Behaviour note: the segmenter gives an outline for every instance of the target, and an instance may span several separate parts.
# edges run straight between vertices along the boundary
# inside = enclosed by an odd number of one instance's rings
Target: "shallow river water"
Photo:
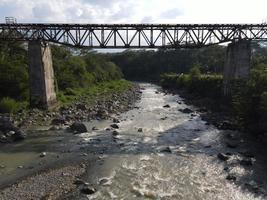
[[[78,156],[85,151],[85,155],[97,157],[97,161],[90,164],[87,173],[83,179],[98,190],[95,194],[87,196],[80,194],[78,190],[69,196],[68,199],[101,199],[105,200],[116,199],[121,200],[144,199],[171,200],[243,200],[266,199],[266,166],[266,155],[261,152],[264,147],[253,150],[254,144],[247,143],[244,139],[240,139],[240,145],[234,149],[228,148],[225,144],[225,135],[230,134],[240,134],[228,131],[221,131],[203,121],[197,112],[190,114],[182,113],[179,109],[189,108],[178,95],[164,94],[157,85],[141,83],[142,91],[141,100],[136,103],[136,108],[116,117],[120,120],[117,136],[113,136],[112,130],[106,130],[112,122],[108,121],[97,121],[85,123],[90,131],[95,126],[98,130],[74,136],[70,134],[66,137],[64,131],[59,132],[56,139],[51,131],[44,132],[44,136],[26,140],[24,143],[14,145],[9,148],[14,151],[0,149],[0,159],[7,167],[1,171],[2,183],[9,180],[12,176],[23,173],[23,169],[17,169],[18,165],[28,166],[33,163],[46,162],[38,157],[41,151],[47,151],[46,161],[52,158],[64,157],[70,152],[76,152]],[[242,156],[239,152],[249,150],[257,154],[254,166],[242,166],[239,162]],[[231,159],[227,163],[219,160],[216,155],[220,152],[232,154]],[[234,182],[226,179],[228,174],[234,174],[238,179]],[[62,151],[62,147],[67,148],[69,152]],[[191,107],[192,111],[197,109]]]
[[[196,200],[201,199],[214,200],[219,199],[224,200],[231,199],[235,200],[258,199],[265,199],[260,195],[256,195],[243,187],[242,183],[239,184],[226,180],[227,173],[224,171],[225,163],[217,159],[217,152],[231,152],[222,141],[225,133],[221,131],[201,120],[198,114],[195,115],[185,114],[178,110],[187,107],[178,95],[165,94],[161,92],[159,87],[151,84],[141,84],[142,90],[142,96],[140,102],[137,103],[137,108],[130,111],[119,116],[120,121],[119,126],[119,135],[115,137],[105,131],[99,126],[100,130],[93,133],[84,134],[80,136],[84,144],[81,146],[89,152],[98,152],[100,160],[98,163],[90,167],[86,181],[93,184],[97,189],[96,193],[85,198],[81,196],[76,196],[76,199],[123,199],[127,200],[136,199],[161,199]],[[247,177],[251,176],[253,170],[239,165],[233,160],[230,168],[240,179],[244,179],[244,184]],[[164,105],[169,105],[169,108],[164,108]],[[142,127],[142,132],[137,131]]]

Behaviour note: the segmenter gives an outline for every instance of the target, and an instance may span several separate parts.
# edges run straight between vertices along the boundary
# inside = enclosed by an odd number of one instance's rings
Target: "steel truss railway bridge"
[[[267,39],[267,24],[29,24],[5,23],[0,25],[0,40],[13,40],[30,41],[37,40],[50,42],[78,47],[105,48],[198,48],[206,46],[239,40],[258,40]]]
[[[5,23],[0,23],[0,40],[5,41],[24,41],[29,43],[28,49],[29,53],[30,93],[30,97],[31,105],[41,107],[48,108],[53,107],[56,103],[56,96],[54,86],[54,76],[52,58],[49,43],[53,43],[81,48],[131,48],[135,49],[162,48],[168,49],[189,48],[199,48],[228,42],[224,71],[224,94],[227,95],[231,90],[231,80],[238,78],[246,78],[250,72],[251,49],[250,41],[254,40],[259,41],[267,39],[267,24],[35,24],[17,23],[11,18],[7,18]]]

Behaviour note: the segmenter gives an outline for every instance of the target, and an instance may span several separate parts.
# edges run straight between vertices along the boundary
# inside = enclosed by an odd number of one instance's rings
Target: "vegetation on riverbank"
[[[134,85],[132,83],[123,79],[119,79],[121,80],[114,80],[103,82],[93,85],[90,87],[73,89],[69,88],[64,91],[59,92],[58,94],[58,98],[59,100],[64,106],[69,105],[76,101],[78,99],[82,99],[87,102],[89,103],[94,101],[102,97],[106,97],[111,94],[115,93],[119,93],[129,89]]]
[[[129,84],[125,81],[118,81],[124,77],[119,67],[102,55],[90,50],[77,50],[66,47],[53,45],[52,48],[53,62],[58,98],[64,104],[69,103],[74,99],[90,94],[94,95],[95,90],[103,91],[115,89],[115,90],[129,86]],[[29,89],[28,84],[29,80],[28,73],[28,64],[27,49],[24,43],[16,42],[0,42],[0,112],[5,113],[15,113],[20,110],[28,108],[29,96]],[[109,81],[118,80],[114,82]]]
[[[224,104],[223,106],[227,105],[229,110],[235,115],[241,127],[250,132],[257,133],[263,133],[267,131],[267,66],[267,62],[254,65],[249,77],[247,80],[237,80],[233,82],[232,93],[233,95],[228,98],[224,98],[222,91],[223,91],[223,79],[222,75],[214,74],[201,74],[199,69],[196,67],[192,68],[189,74],[165,74],[161,76],[161,85],[165,88],[182,90],[194,95],[195,98],[202,98],[201,100],[205,99],[204,101],[207,107],[217,111],[222,108],[220,104]]]

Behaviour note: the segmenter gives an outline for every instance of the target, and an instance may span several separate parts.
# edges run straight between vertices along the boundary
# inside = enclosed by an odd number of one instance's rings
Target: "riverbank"
[[[81,147],[84,145],[79,136],[74,134],[66,129],[72,122],[83,122],[86,126],[90,135],[99,129],[106,129],[112,131],[113,127],[109,127],[114,123],[114,118],[121,113],[134,108],[136,102],[140,97],[141,93],[139,85],[127,82],[127,85],[119,86],[103,91],[103,87],[97,89],[97,94],[94,96],[86,96],[68,105],[66,105],[58,111],[38,111],[35,116],[30,116],[29,120],[33,119],[37,116],[48,115],[45,121],[35,120],[36,124],[32,123],[28,126],[21,126],[28,135],[26,140],[21,142],[3,144],[0,147],[0,173],[1,177],[0,186],[1,190],[0,194],[1,198],[9,200],[14,199],[56,199],[70,192],[80,184],[79,179],[86,171],[90,164],[97,162],[102,159],[94,154],[98,151],[89,153]],[[48,113],[55,112],[56,118],[52,114],[50,118]],[[90,97],[90,101],[85,101]],[[37,129],[34,125],[38,125]]]
[[[34,109],[27,112],[23,112],[15,116],[13,116],[17,125],[20,127],[26,129],[31,127],[42,126],[47,126],[51,125],[51,128],[57,129],[63,126],[69,125],[77,121],[88,121],[96,119],[108,119],[111,115],[126,111],[132,108],[135,101],[139,98],[140,94],[139,92],[140,90],[137,84],[124,80],[118,80],[99,84],[90,88],[84,90],[76,91],[74,90],[70,92],[63,95],[60,95],[59,100],[61,101],[61,105],[58,110],[44,111]]]
[[[54,130],[64,129],[71,125],[72,123],[77,122],[106,119],[110,119],[112,115],[127,111],[132,108],[134,104],[140,97],[140,89],[138,85],[124,80],[114,81],[106,82],[82,91],[73,91],[64,95],[59,95],[60,107],[57,109],[48,111],[36,109],[24,110],[16,114],[12,114],[0,115],[0,125],[3,123],[2,137],[0,138],[0,142],[5,143],[13,140],[11,135],[3,135],[5,131],[7,132],[19,130],[23,131],[23,135],[28,130],[49,129]],[[16,141],[17,137],[13,137]],[[1,135],[1,129],[0,131],[0,137]],[[13,130],[15,126],[15,130]]]
[[[179,94],[180,97],[182,97],[184,102],[189,105],[195,106],[198,108],[197,111],[200,115],[203,120],[207,122],[207,124],[211,124],[215,126],[217,128],[223,130],[233,130],[244,131],[244,128],[239,124],[238,120],[233,111],[233,109],[230,103],[222,99],[213,99],[208,97],[204,97],[199,95],[195,93],[190,92],[185,89],[180,89],[162,88],[165,93]]]

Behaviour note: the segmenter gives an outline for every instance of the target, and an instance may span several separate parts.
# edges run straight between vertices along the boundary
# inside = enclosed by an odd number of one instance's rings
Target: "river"
[[[267,161],[263,158],[256,158],[255,166],[243,166],[238,163],[243,156],[238,152],[253,148],[242,139],[239,141],[244,144],[234,149],[226,146],[224,142],[226,135],[239,133],[220,130],[202,120],[197,112],[190,114],[182,113],[179,109],[189,108],[196,111],[196,108],[186,105],[178,95],[164,94],[159,86],[144,83],[140,84],[142,89],[142,96],[140,101],[136,103],[136,108],[116,117],[120,120],[117,136],[112,135],[112,130],[106,130],[112,121],[93,122],[87,123],[90,131],[94,125],[98,130],[76,136],[70,140],[74,146],[70,145],[70,151],[77,152],[82,151],[94,156],[99,159],[90,165],[86,174],[83,179],[97,189],[96,193],[86,196],[76,191],[69,195],[66,199],[119,199],[130,200],[134,199],[183,200],[241,200],[266,199],[265,171],[266,169],[261,165]],[[230,154],[230,159],[226,162],[219,160],[216,155],[221,152]],[[237,181],[231,181],[226,179],[228,174],[235,174]]]
[[[94,195],[88,196],[88,199],[123,199],[127,200],[136,199],[160,199],[165,200],[169,199],[200,200],[232,199],[235,200],[260,199],[264,198],[254,194],[245,189],[242,185],[226,180],[227,173],[224,170],[226,164],[217,158],[218,152],[230,152],[234,150],[228,149],[222,141],[227,131],[221,131],[201,120],[198,114],[192,116],[178,111],[189,107],[183,103],[176,103],[184,101],[177,95],[164,94],[160,92],[160,87],[150,84],[141,84],[142,92],[141,100],[137,104],[137,108],[130,111],[119,116],[119,136],[113,137],[105,131],[98,131],[93,134],[84,134],[80,136],[87,142],[85,146],[89,152],[104,152],[99,163],[90,167],[86,181],[96,186],[98,191]],[[238,156],[233,155],[232,164],[229,160],[231,170],[243,178],[252,174],[251,169],[233,164]],[[83,199],[81,196],[77,195],[75,199]],[[142,132],[138,132],[138,128],[142,128]],[[169,105],[169,108],[164,108],[165,105]],[[97,142],[96,138],[102,142]]]

